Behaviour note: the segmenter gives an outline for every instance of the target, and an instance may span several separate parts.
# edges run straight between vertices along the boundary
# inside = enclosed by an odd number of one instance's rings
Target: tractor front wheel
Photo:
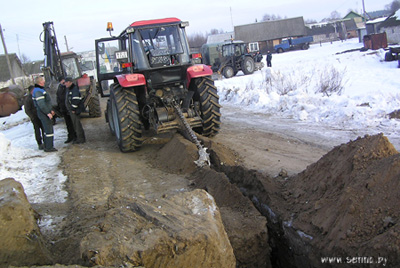
[[[225,78],[230,78],[234,76],[235,75],[235,71],[234,71],[233,67],[228,65],[229,66],[225,66],[223,70],[223,74]]]
[[[107,113],[111,131],[114,131],[117,141],[119,147],[122,152],[128,152],[137,151],[141,146],[143,141],[142,136],[142,129],[143,125],[140,120],[139,111],[139,107],[136,95],[133,88],[123,88],[118,84],[113,84],[111,87],[109,107],[107,107],[108,111]]]

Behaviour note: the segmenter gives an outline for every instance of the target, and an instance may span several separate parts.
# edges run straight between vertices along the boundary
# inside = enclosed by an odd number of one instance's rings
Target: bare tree
[[[317,23],[317,20],[313,19],[307,19],[303,22],[305,22],[305,24],[312,24]]]
[[[398,0],[394,0],[393,2],[385,6],[385,9],[388,10],[389,10],[394,13],[395,12],[400,9],[400,1]]]
[[[225,33],[223,29],[218,29],[214,28],[209,31],[211,32],[207,32],[205,35],[201,33],[197,33],[192,35],[189,35],[188,38],[189,46],[194,48],[197,47],[197,48],[202,46],[203,44],[207,43],[207,38],[209,35],[213,35]]]
[[[221,34],[225,32],[221,29],[219,30],[215,28],[213,29],[210,30],[210,33],[205,34],[208,36],[209,35]]]
[[[326,22],[335,21],[341,19],[341,14],[337,11],[332,11],[330,15],[330,17],[326,18],[325,18],[320,22]]]
[[[195,47],[199,48],[200,47],[207,42],[207,35],[203,35],[202,33],[197,33],[193,35],[189,35],[188,38],[189,46],[191,47]]]
[[[262,21],[270,21],[279,20],[283,18],[279,15],[269,14],[265,14],[262,19]]]
[[[30,57],[28,57],[24,54],[22,54],[20,60],[22,64],[25,64],[30,62],[32,61],[28,58]]]

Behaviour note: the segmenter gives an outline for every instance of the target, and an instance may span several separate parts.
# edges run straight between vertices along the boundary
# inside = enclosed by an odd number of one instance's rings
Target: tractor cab
[[[103,96],[108,96],[108,92],[109,86],[117,75],[133,73],[140,73],[145,76],[149,87],[156,87],[162,84],[169,83],[181,83],[186,77],[186,69],[191,65],[191,61],[187,39],[184,28],[189,24],[174,18],[168,18],[157,20],[141,21],[133,23],[118,36],[113,36],[96,40],[96,52],[98,79],[101,85],[100,92]]]

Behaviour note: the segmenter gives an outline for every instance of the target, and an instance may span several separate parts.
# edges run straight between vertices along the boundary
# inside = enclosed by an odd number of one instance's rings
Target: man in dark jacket
[[[32,94],[35,87],[31,85],[31,86],[28,87],[28,94],[24,102],[24,108],[25,112],[29,117],[33,125],[35,134],[35,138],[37,142],[39,150],[43,150],[44,146],[42,142],[44,139],[44,129],[42,125],[41,121],[38,116],[36,107],[34,105],[32,97]]]
[[[271,63],[272,59],[272,55],[270,51],[268,51],[266,61],[267,59],[267,67],[272,67],[272,61]]]
[[[79,89],[73,82],[72,77],[65,77],[65,84],[67,88],[66,106],[68,110],[71,117],[76,135],[77,139],[72,143],[77,144],[86,143],[85,133],[82,126],[80,119],[80,114],[83,110],[83,105],[81,95]]]
[[[59,80],[60,83],[58,87],[57,94],[57,104],[60,112],[64,119],[67,129],[68,133],[68,137],[65,143],[69,143],[75,140],[76,140],[76,135],[71,117],[66,106],[66,98],[67,90],[65,85],[65,81],[64,77],[60,77]]]
[[[38,116],[42,123],[44,130],[44,152],[53,152],[58,150],[54,148],[54,132],[52,120],[55,114],[54,110],[53,110],[51,102],[51,98],[44,88],[45,82],[45,78],[40,76],[36,78],[35,83],[35,87],[33,91],[32,96],[33,102],[37,110]]]

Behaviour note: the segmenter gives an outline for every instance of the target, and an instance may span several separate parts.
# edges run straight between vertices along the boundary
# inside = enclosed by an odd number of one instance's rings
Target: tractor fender
[[[213,73],[212,69],[208,66],[203,64],[195,64],[197,65],[190,66],[187,70],[187,83],[189,86],[191,79],[201,77],[207,76],[211,76]]]
[[[136,74],[125,74],[117,75],[114,79],[114,81],[119,83],[122,87],[132,87],[137,86],[146,85],[146,80],[144,75],[135,73]]]

